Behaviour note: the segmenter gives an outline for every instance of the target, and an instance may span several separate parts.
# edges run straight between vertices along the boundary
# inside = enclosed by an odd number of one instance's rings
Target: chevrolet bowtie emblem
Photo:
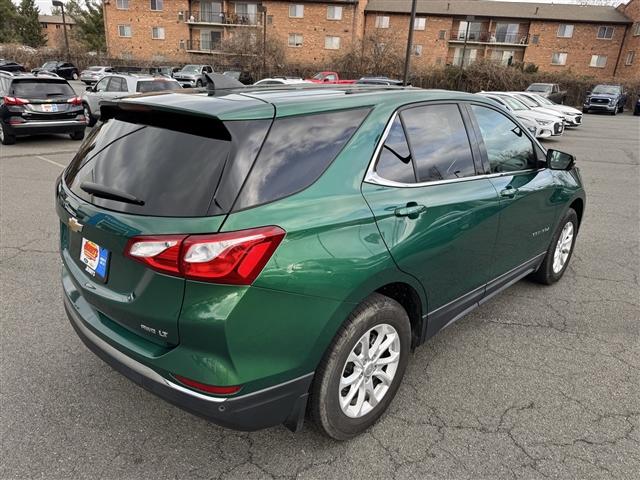
[[[70,230],[74,232],[79,232],[82,230],[83,226],[76,218],[72,217],[70,217],[67,223]]]

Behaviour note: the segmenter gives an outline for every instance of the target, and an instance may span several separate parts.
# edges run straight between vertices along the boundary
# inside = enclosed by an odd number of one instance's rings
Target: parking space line
[[[36,155],[36,159],[37,158],[44,161],[59,167],[64,169],[66,166],[40,155]]]

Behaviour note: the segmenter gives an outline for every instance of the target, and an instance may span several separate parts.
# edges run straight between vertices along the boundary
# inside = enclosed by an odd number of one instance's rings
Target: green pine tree
[[[19,41],[18,36],[17,20],[18,16],[16,7],[12,2],[12,0],[0,0],[0,43],[9,43]]]
[[[19,38],[23,44],[33,47],[39,47],[46,44],[46,37],[42,32],[41,26],[39,20],[39,9],[35,4],[35,0],[22,0],[18,9],[19,18],[18,19],[18,33]]]
[[[94,51],[105,51],[106,45],[102,1],[85,0],[83,6],[76,0],[70,0],[66,5],[66,11],[71,18],[76,22],[74,29],[74,37],[89,50]]]

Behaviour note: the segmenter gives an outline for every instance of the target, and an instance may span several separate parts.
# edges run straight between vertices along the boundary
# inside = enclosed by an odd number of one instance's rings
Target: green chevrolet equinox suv
[[[102,105],[102,123],[93,129],[56,185],[64,304],[71,324],[86,345],[113,368],[163,399],[225,427],[252,430],[282,424],[296,432],[308,415],[330,437],[347,440],[365,430],[383,414],[399,389],[412,349],[526,275],[552,285],[567,269],[585,207],[585,193],[572,155],[545,149],[511,115],[489,99],[467,93],[353,85],[343,87],[247,88],[215,94],[178,92],[133,97]]]

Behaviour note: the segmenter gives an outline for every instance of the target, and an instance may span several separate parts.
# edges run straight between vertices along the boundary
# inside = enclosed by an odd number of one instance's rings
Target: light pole
[[[467,16],[466,19],[466,24],[467,22],[463,47],[461,63],[460,67],[464,68],[464,64],[467,45],[467,44],[469,33],[471,23],[475,20],[475,16]]]
[[[266,48],[267,26],[267,7],[263,5],[259,5],[258,8],[262,15],[263,29],[262,62],[262,77],[266,76],[265,75],[266,67]]]
[[[403,84],[406,86],[408,83],[409,73],[410,71],[411,53],[415,21],[417,4],[417,0],[412,0],[412,6],[410,22],[407,44],[406,55],[405,59],[404,72]]]
[[[62,16],[62,21],[65,43],[67,57],[67,61],[70,61],[70,54],[69,45],[66,26],[65,14],[64,7],[64,3],[60,0],[53,0],[52,3],[53,6],[56,6],[61,8]]]

